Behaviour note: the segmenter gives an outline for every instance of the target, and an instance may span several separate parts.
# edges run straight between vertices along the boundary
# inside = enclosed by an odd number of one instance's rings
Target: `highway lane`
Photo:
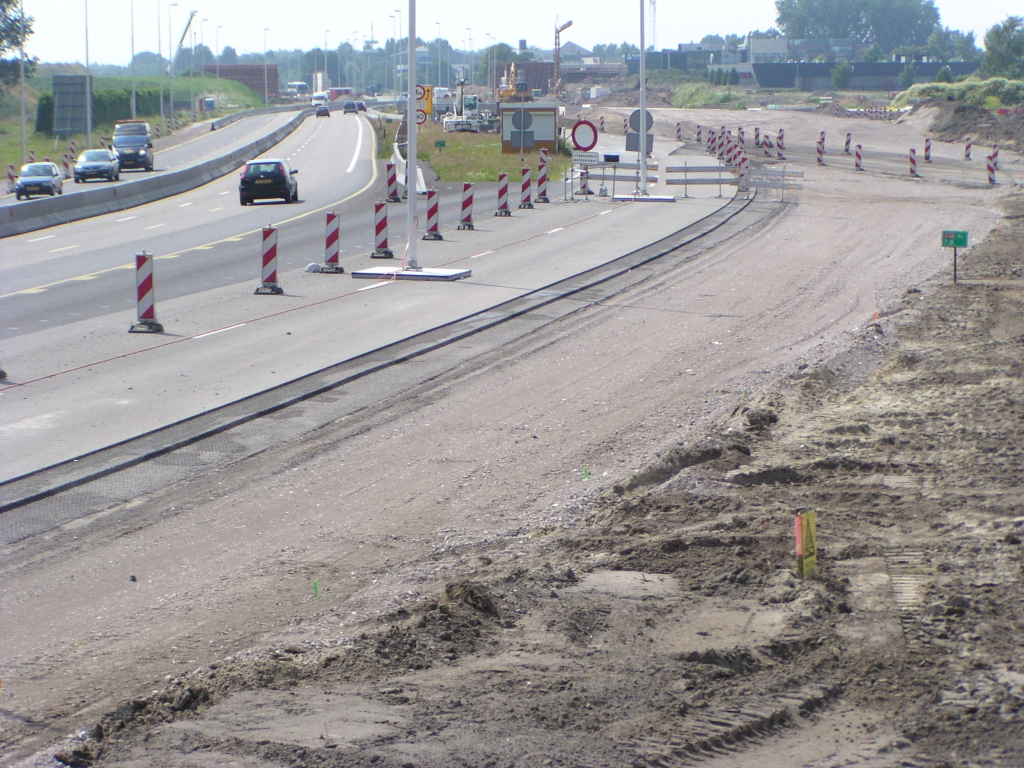
[[[179,170],[225,154],[277,129],[295,116],[294,112],[257,115],[241,119],[215,131],[211,131],[208,122],[203,122],[170,136],[155,140],[155,173]],[[80,193],[104,185],[124,185],[151,174],[143,170],[129,169],[122,171],[119,182],[93,181],[75,184],[72,178],[64,181],[64,195]],[[14,195],[6,193],[6,185],[0,198],[0,205],[18,205]],[[59,151],[52,159],[60,165]]]
[[[316,243],[322,255],[323,231],[309,226],[309,217],[363,190],[375,177],[373,128],[361,117],[337,115],[329,119],[310,119],[265,156],[284,156],[299,170],[299,204],[262,200],[251,206],[239,206],[235,172],[191,192],[132,209],[7,239],[12,251],[0,266],[0,319],[0,339],[101,315],[132,305],[133,255],[144,250],[157,256],[161,298],[168,299],[258,276],[259,230],[270,223],[278,226],[282,251],[305,264],[318,259]],[[362,212],[368,222],[373,212]]]
[[[240,282],[168,299],[159,299],[165,262],[158,262],[158,317],[167,331],[161,335],[127,334],[127,328],[134,318],[134,305],[111,305],[105,314],[10,337],[4,344],[4,363],[16,387],[4,389],[0,436],[6,456],[1,477],[8,478],[60,461],[230,402],[417,333],[477,313],[489,313],[497,305],[613,259],[674,232],[722,206],[726,199],[704,198],[669,204],[623,204],[606,199],[583,203],[552,203],[502,219],[482,210],[475,231],[444,230],[444,241],[418,243],[422,266],[461,266],[473,270],[472,278],[456,284],[369,281],[304,272],[300,266],[280,273],[284,297],[253,296],[258,279],[257,239],[250,237],[247,276]],[[318,254],[301,262],[322,260],[323,221],[317,218],[303,223],[320,244]],[[346,268],[379,266],[366,249],[347,258]],[[404,238],[396,235],[391,246],[401,254]]]

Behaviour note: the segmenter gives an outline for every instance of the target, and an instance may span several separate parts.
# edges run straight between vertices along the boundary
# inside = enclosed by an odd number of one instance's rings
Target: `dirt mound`
[[[998,143],[1005,148],[1019,151],[1024,150],[1024,115],[993,115],[989,110],[960,102],[948,102],[931,101],[915,107],[911,114],[919,110],[927,110],[935,113],[929,129],[939,140],[954,142],[963,142],[969,137],[977,143]]]

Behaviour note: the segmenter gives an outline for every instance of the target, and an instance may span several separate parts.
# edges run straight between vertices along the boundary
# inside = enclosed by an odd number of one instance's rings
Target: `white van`
[[[328,92],[315,92],[312,97],[311,103],[313,107],[321,106],[327,104],[328,100]]]

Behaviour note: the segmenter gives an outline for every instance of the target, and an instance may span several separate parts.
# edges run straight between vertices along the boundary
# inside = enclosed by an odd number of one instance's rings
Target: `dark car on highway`
[[[367,108],[365,102],[361,100],[357,100],[356,102],[357,110],[360,111],[367,111]]]
[[[76,162],[74,169],[74,183],[80,183],[92,178],[105,179],[109,181],[114,181],[119,179],[120,166],[117,154],[112,151],[104,149],[91,149],[81,153]]]
[[[149,135],[143,134],[123,134],[113,136],[113,149],[117,153],[121,169],[138,168],[150,172],[154,170],[154,158],[153,145]]]
[[[239,187],[240,204],[244,206],[258,199],[282,199],[286,202],[298,202],[299,198],[297,181],[294,176],[299,172],[290,167],[286,160],[280,159],[269,158],[249,161],[241,172]]]
[[[342,110],[344,114],[357,114],[359,110],[357,105],[355,101],[350,100],[344,102]]]
[[[315,117],[330,117],[331,115],[329,106],[324,104],[316,107]]]
[[[63,178],[61,173],[56,164],[49,162],[29,163],[22,167],[15,186],[16,199],[29,198],[34,195],[47,195],[51,196],[62,194]]]

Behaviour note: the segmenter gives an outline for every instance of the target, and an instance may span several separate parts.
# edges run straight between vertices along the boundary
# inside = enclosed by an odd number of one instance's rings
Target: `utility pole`
[[[134,23],[134,0],[130,0],[130,22],[131,30],[130,34],[131,56],[131,78],[132,86],[131,109],[131,115],[132,119],[136,119],[137,101],[135,71]]]
[[[171,9],[179,4],[175,2],[168,5],[168,48],[169,62],[168,66],[169,84],[169,114],[170,128],[173,129],[174,123],[174,108],[173,101],[174,53],[172,37]]]
[[[25,66],[25,55],[24,46],[26,29],[25,25],[24,4],[23,0],[21,0],[19,11],[21,28],[21,34],[19,42],[20,52],[20,71],[21,123],[21,165],[25,164],[27,157],[27,126],[26,103]]]
[[[647,148],[646,144],[647,134],[646,110],[645,55],[644,0],[640,0],[640,85],[639,108],[639,188],[636,193],[644,196],[648,195],[647,157]]]
[[[160,22],[160,2],[157,0],[156,5],[158,49],[158,73],[159,93],[161,126],[162,135],[166,135],[166,121],[164,109],[163,90],[163,75],[159,72],[159,68],[162,64],[162,30]]]
[[[91,77],[89,47],[88,20],[88,0],[84,0],[85,12],[85,42],[86,86],[86,112],[87,134],[87,149],[92,149],[92,98]]]
[[[215,101],[215,110],[217,107],[217,103],[221,100],[219,66],[219,61],[221,53],[221,50],[219,46],[219,29],[221,29],[223,25],[218,25],[215,30],[215,44],[216,52],[215,54],[217,101]]]
[[[264,73],[264,93],[265,107],[267,107],[269,102],[268,95],[268,80],[267,57],[267,43],[266,39],[269,28],[263,28],[263,35],[264,49],[263,53]]]

